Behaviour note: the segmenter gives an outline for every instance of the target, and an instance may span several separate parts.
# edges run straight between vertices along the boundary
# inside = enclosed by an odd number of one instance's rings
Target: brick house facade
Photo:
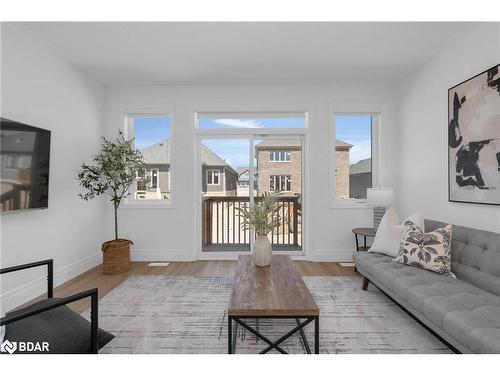
[[[300,195],[302,191],[302,144],[300,140],[264,140],[256,146],[257,174],[257,195],[262,195],[263,192],[267,192],[280,191],[282,195]],[[337,166],[336,170],[337,186],[336,192],[337,197],[349,197],[349,151],[352,145],[336,140],[336,147]]]
[[[335,153],[336,158],[335,181],[335,193],[336,199],[349,198],[350,192],[350,181],[349,170],[350,166],[349,161],[349,150],[353,146],[343,141],[336,140]]]

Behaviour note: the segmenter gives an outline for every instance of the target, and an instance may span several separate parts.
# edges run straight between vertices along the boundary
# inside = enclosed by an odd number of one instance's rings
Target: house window
[[[343,113],[334,115],[334,135],[333,144],[331,149],[334,154],[335,166],[334,171],[332,171],[334,184],[335,200],[353,201],[366,199],[367,189],[373,186],[373,164],[374,154],[373,139],[374,129],[378,120],[378,115],[367,113],[347,114]]]
[[[158,203],[171,203],[171,195],[172,145],[172,129],[169,114],[143,113],[126,114],[127,134],[129,138],[134,140],[134,147],[142,153],[145,165],[145,169],[138,172],[135,187],[135,192],[128,198],[128,203],[134,200],[158,201]]]
[[[147,188],[146,174],[146,170],[144,169],[142,169],[137,172],[137,177],[136,190],[138,193],[141,192],[145,192]],[[141,194],[141,199],[144,199],[144,195]]]
[[[207,170],[207,185],[219,185],[219,174],[220,174],[219,170]]]
[[[278,162],[288,162],[291,160],[290,155],[290,151],[273,151],[269,152],[269,161]]]
[[[151,188],[153,189],[157,189],[158,187],[158,180],[159,170],[157,169],[152,169],[151,172]]]
[[[270,177],[269,188],[270,192],[290,192],[291,190],[291,176],[289,175],[271,175]]]

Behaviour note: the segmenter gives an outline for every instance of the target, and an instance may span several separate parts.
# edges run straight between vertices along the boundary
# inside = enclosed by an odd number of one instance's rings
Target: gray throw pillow
[[[399,254],[394,260],[396,262],[422,268],[447,276],[455,278],[451,270],[451,249],[452,225],[448,225],[426,234],[411,221],[405,221],[400,245]]]

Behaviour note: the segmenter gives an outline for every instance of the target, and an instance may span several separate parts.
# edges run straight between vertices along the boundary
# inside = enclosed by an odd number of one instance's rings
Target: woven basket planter
[[[117,240],[107,241],[102,244],[103,260],[103,272],[106,274],[116,274],[125,272],[130,269],[130,244],[132,244],[132,241],[124,239],[119,239]]]

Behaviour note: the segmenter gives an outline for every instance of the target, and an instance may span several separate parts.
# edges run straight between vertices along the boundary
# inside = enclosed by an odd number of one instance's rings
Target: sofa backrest
[[[453,225],[452,242],[452,270],[458,278],[486,291],[500,296],[500,233],[489,232],[471,228]],[[430,220],[425,220],[425,231],[429,232],[446,225],[446,223]]]

